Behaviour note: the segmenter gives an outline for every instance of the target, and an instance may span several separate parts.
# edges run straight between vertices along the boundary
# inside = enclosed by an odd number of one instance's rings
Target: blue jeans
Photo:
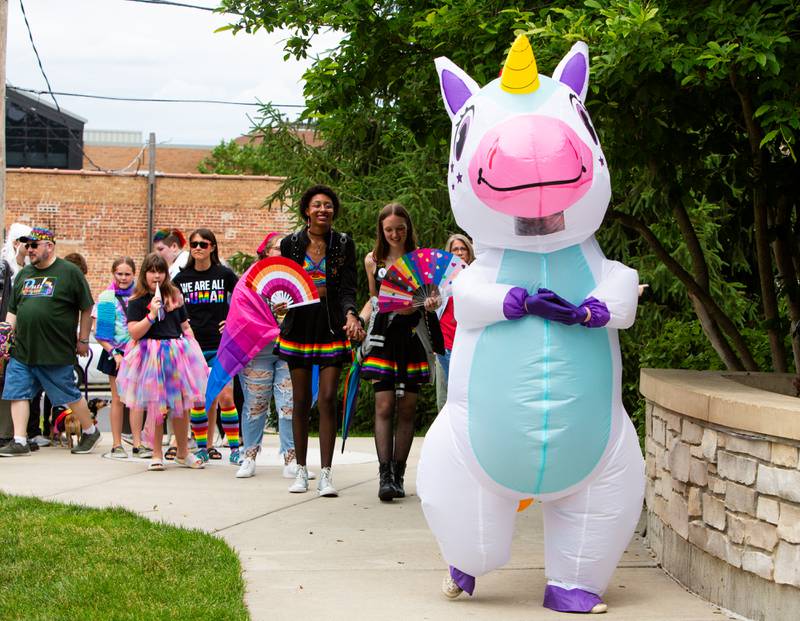
[[[271,343],[257,354],[239,374],[244,396],[244,403],[242,411],[242,439],[245,452],[249,449],[260,448],[267,418],[270,411],[270,400],[274,396],[278,417],[278,426],[281,455],[294,448],[292,425],[293,402],[291,378],[287,363],[272,353],[273,344]]]
[[[444,372],[445,386],[449,378],[449,364],[451,356],[452,350],[448,349],[445,349],[445,355],[437,354],[436,353],[436,357]]]
[[[81,399],[82,395],[75,382],[74,366],[70,365],[27,365],[12,357],[7,363],[2,399],[13,401],[22,400],[29,401],[43,388],[53,405],[58,406],[73,404]]]

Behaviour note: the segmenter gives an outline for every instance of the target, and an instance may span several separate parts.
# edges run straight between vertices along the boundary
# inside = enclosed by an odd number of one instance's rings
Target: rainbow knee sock
[[[232,449],[236,449],[240,446],[239,437],[239,423],[238,412],[235,406],[229,410],[221,409],[220,411],[222,426],[230,448]]]
[[[190,421],[191,427],[198,449],[203,449],[207,448],[208,427],[208,420],[206,412],[204,408],[192,408],[190,412]]]

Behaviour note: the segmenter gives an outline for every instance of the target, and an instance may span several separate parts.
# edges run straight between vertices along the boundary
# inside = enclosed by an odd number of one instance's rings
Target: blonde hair
[[[452,252],[451,248],[454,241],[461,241],[466,246],[468,253],[468,257],[467,264],[471,264],[475,259],[475,254],[473,245],[467,236],[459,233],[451,234],[447,240],[444,249],[449,252]]]

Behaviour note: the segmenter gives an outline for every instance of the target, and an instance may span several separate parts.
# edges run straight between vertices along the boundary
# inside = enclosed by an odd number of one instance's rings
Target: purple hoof
[[[548,584],[545,590],[543,606],[552,610],[560,612],[580,613],[605,612],[605,605],[600,597],[593,593],[579,589],[572,589],[568,590],[555,585]],[[599,609],[595,609],[599,604]]]
[[[471,596],[473,595],[475,584],[475,579],[474,577],[459,570],[451,565],[449,569],[451,577],[462,590],[466,592]]]

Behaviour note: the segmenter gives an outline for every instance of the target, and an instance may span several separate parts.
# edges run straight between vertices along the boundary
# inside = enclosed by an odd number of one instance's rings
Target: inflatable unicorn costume
[[[426,436],[418,471],[417,488],[427,520],[451,569],[442,588],[450,598],[474,588],[475,578],[508,562],[516,513],[534,500],[542,502],[545,532],[546,607],[563,612],[605,612],[602,596],[640,516],[644,487],[644,465],[636,433],[621,403],[621,366],[617,331],[633,324],[638,300],[638,275],[633,269],[606,259],[593,235],[602,222],[610,197],[610,175],[597,136],[584,106],[589,76],[588,47],[577,42],[556,68],[552,79],[539,74],[528,39],[520,35],[511,49],[501,76],[481,89],[466,73],[444,57],[436,61],[444,103],[453,124],[448,180],[452,207],[458,224],[475,239],[479,257],[454,283],[455,311],[458,327],[451,359],[448,401]]]

